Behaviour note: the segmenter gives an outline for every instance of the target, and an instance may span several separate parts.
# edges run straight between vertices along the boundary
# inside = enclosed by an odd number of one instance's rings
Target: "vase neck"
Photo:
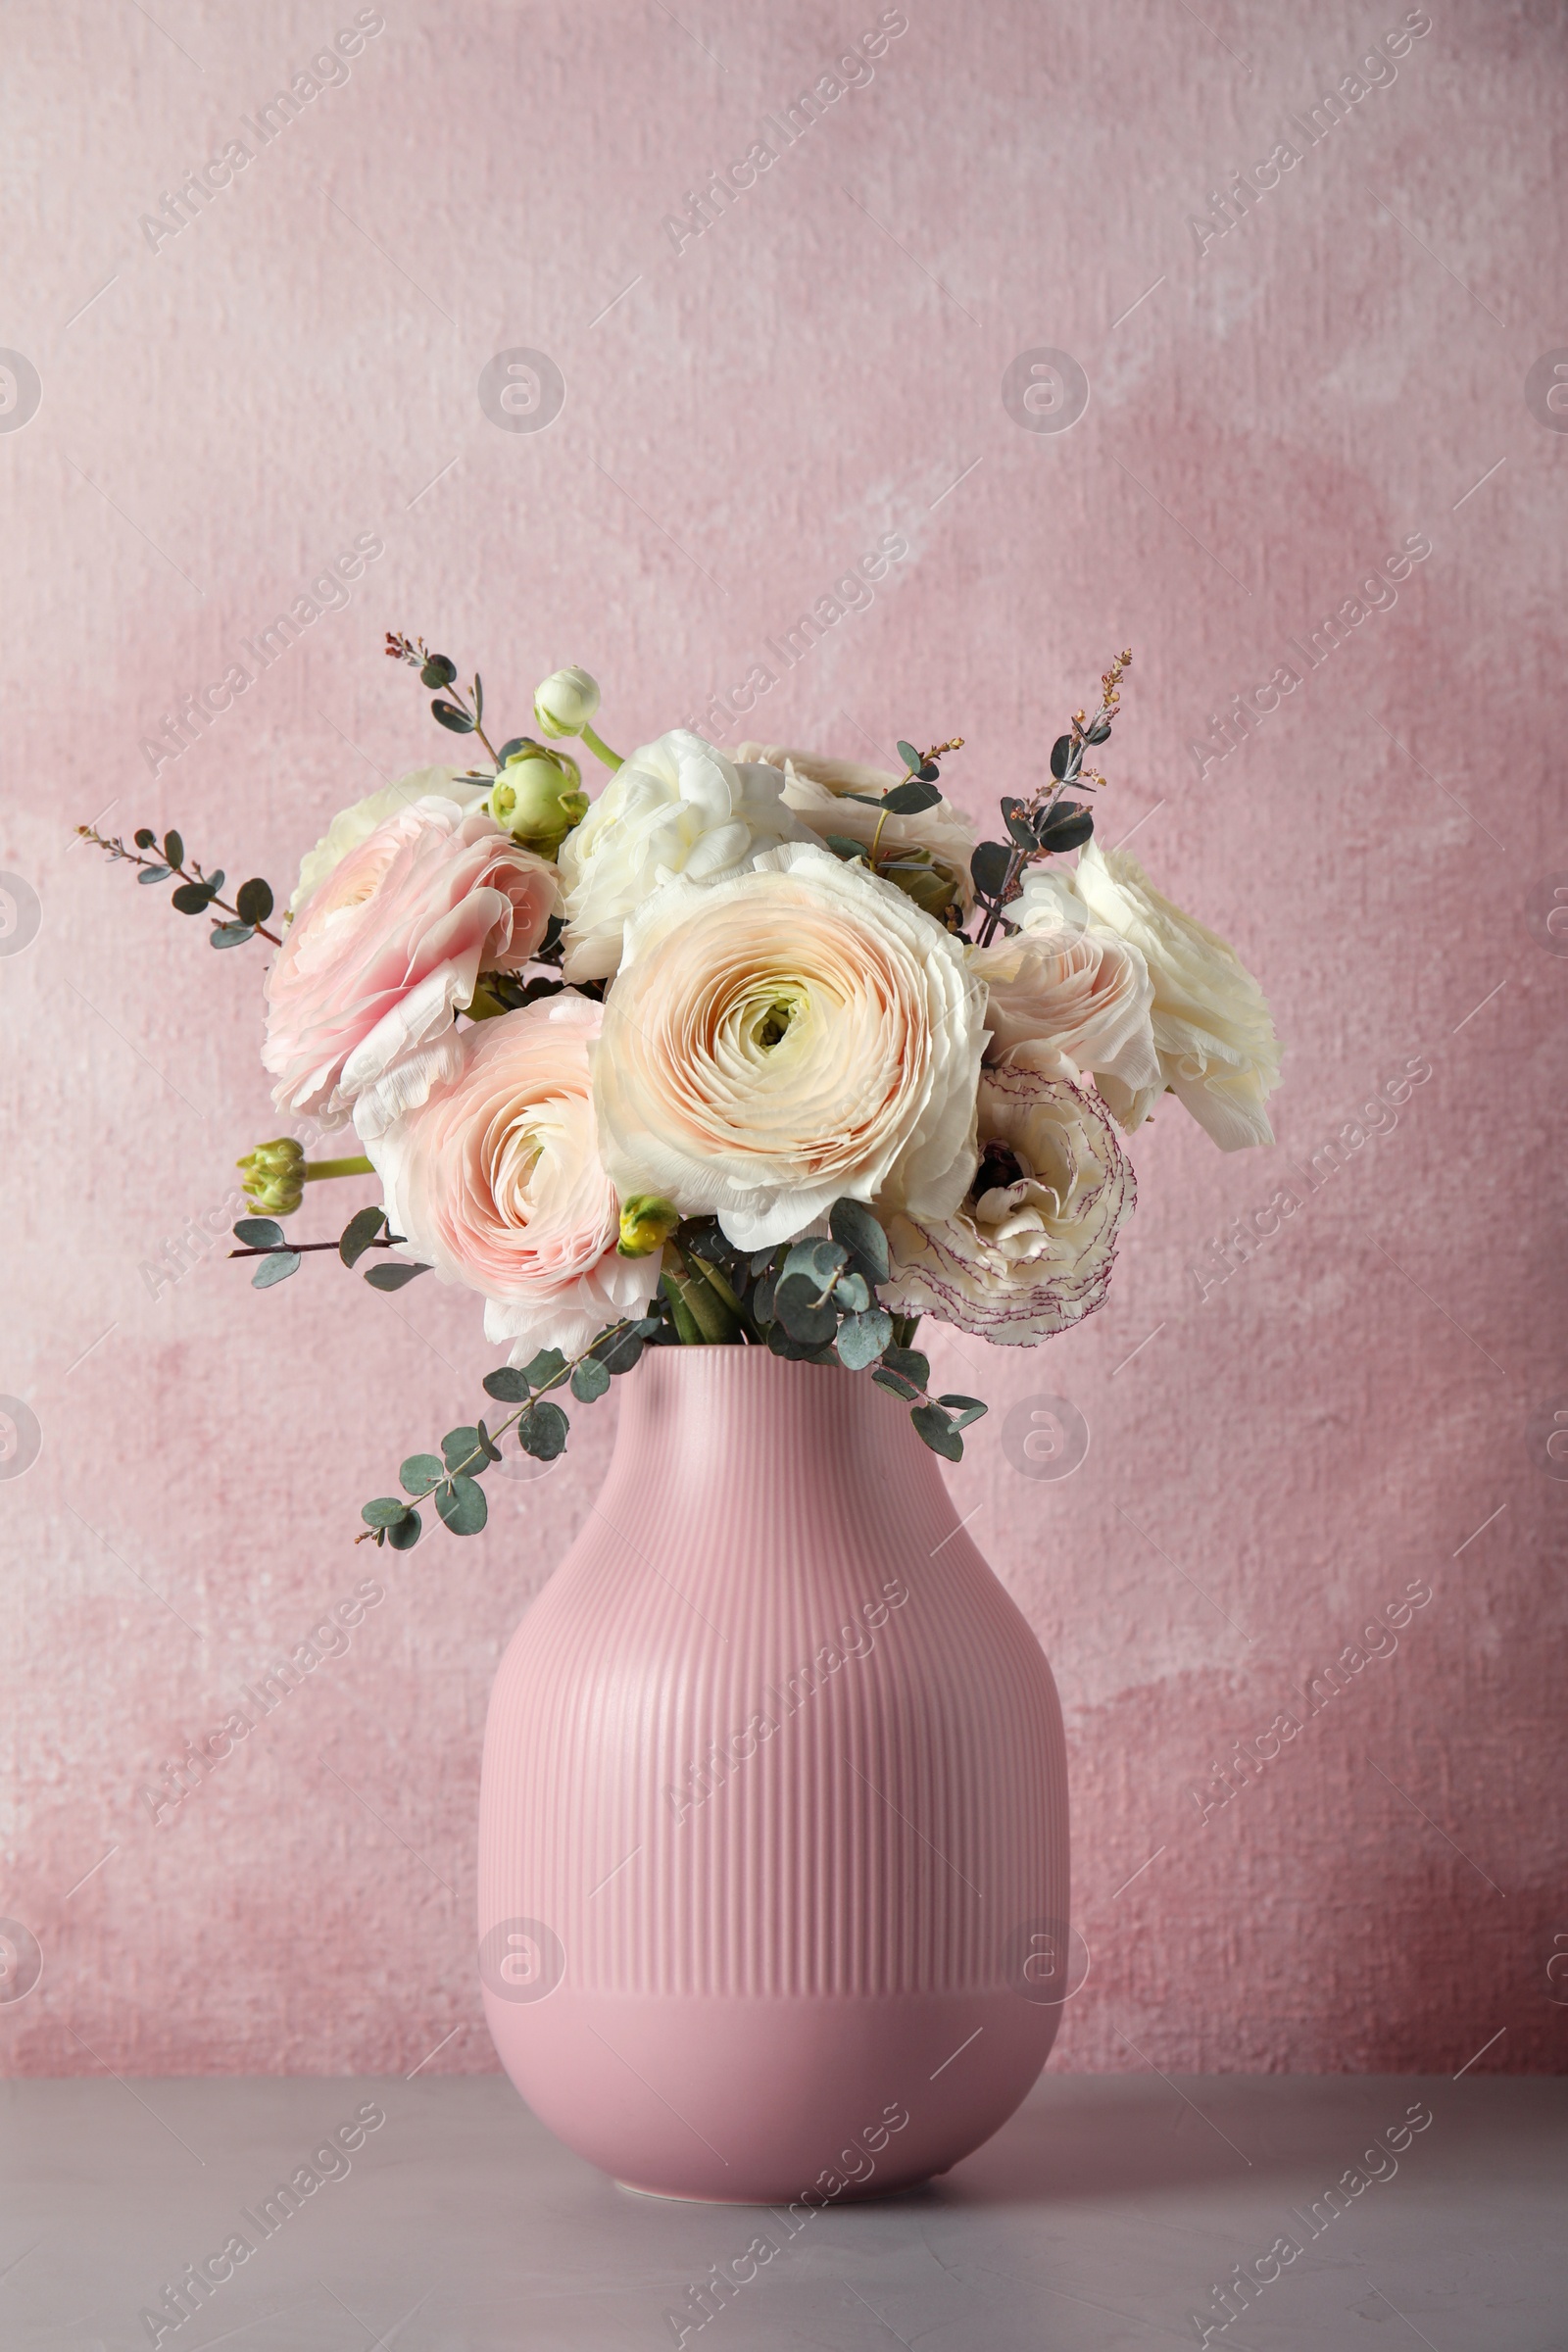
[[[636,1371],[617,1384],[621,1413],[604,1502],[634,1513],[661,1497],[698,1504],[704,1495],[745,1482],[777,1496],[785,1509],[795,1490],[809,1489],[813,1500],[885,1489],[890,1480],[943,1513],[952,1509],[936,1459],[914,1434],[906,1408],[865,1374],[779,1358],[759,1347],[648,1348]]]

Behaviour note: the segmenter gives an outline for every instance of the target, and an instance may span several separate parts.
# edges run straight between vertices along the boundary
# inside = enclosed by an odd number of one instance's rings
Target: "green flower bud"
[[[554,857],[566,833],[586,815],[590,802],[582,791],[578,763],[568,756],[530,742],[518,753],[513,755],[492,785],[485,806],[495,821],[519,842],[546,857]]]
[[[244,1193],[262,1211],[281,1217],[290,1214],[301,1206],[306,1179],[304,1148],[291,1138],[279,1138],[256,1148],[236,1163],[242,1172]]]
[[[535,716],[545,735],[556,737],[580,735],[589,726],[599,708],[601,698],[598,683],[581,667],[571,666],[552,674],[537,688],[534,700]]]
[[[885,862],[879,862],[876,870],[882,878],[892,883],[920,908],[940,921],[957,897],[957,883],[952,875],[934,863],[929,852],[921,849],[906,849]]]
[[[681,1212],[669,1201],[659,1196],[629,1196],[620,1208],[618,1253],[629,1258],[646,1257],[661,1250],[679,1225]]]

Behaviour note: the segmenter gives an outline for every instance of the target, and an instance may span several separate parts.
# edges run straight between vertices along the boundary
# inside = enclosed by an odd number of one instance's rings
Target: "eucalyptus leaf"
[[[362,1508],[362,1519],[370,1527],[380,1529],[390,1528],[398,1524],[409,1513],[409,1504],[401,1497],[380,1497],[369,1502]]]
[[[777,1282],[774,1301],[777,1318],[790,1338],[808,1347],[818,1347],[832,1340],[838,1324],[838,1312],[832,1303],[818,1304],[821,1287],[811,1276],[805,1274],[786,1274]]]
[[[438,1516],[451,1533],[461,1536],[474,1535],[482,1531],[487,1521],[488,1508],[484,1492],[471,1477],[460,1476],[453,1479],[450,1485],[435,1489],[432,1497]]]
[[[470,1425],[459,1427],[449,1432],[442,1440],[442,1455],[447,1474],[465,1471],[477,1478],[488,1464],[477,1428]]]
[[[974,850],[970,862],[971,876],[976,889],[984,899],[995,900],[1005,886],[1012,856],[1006,845],[993,842],[983,842]]]
[[[937,1401],[953,1415],[953,1428],[960,1431],[985,1414],[988,1408],[984,1401],[963,1395],[947,1394],[940,1396]]]
[[[1073,741],[1071,735],[1062,735],[1054,743],[1050,758],[1051,774],[1058,780],[1066,775],[1069,757],[1073,748]]]
[[[343,1229],[338,1246],[340,1257],[345,1266],[353,1268],[376,1239],[386,1221],[384,1209],[378,1207],[366,1207],[357,1212]]]
[[[811,1280],[818,1292],[826,1290],[836,1276],[848,1263],[849,1250],[836,1241],[813,1237],[795,1243],[790,1249],[780,1276],[780,1282],[798,1276]]]
[[[466,734],[474,730],[474,720],[452,704],[439,698],[432,702],[432,713],[439,723],[451,731]]]
[[[962,1439],[953,1427],[945,1411],[934,1403],[913,1407],[910,1418],[917,1433],[928,1447],[946,1458],[956,1461],[963,1457]]]
[[[457,675],[456,663],[443,655],[430,655],[420,669],[421,682],[428,688],[433,690],[448,686],[453,683]]]
[[[418,1541],[422,1530],[422,1523],[417,1510],[409,1509],[403,1518],[385,1531],[387,1543],[396,1550],[411,1550]]]
[[[828,834],[823,837],[824,844],[840,860],[848,862],[860,861],[869,864],[869,856],[865,845],[849,837],[837,834]]]
[[[902,815],[918,813],[934,806],[942,797],[940,789],[932,783],[910,779],[894,787],[883,796],[881,807],[888,813]]]
[[[850,1370],[861,1370],[875,1362],[889,1343],[892,1335],[892,1319],[885,1309],[874,1307],[866,1311],[847,1315],[840,1326],[835,1343],[839,1358]]]
[[[524,1373],[511,1366],[502,1366],[485,1376],[482,1385],[487,1395],[501,1402],[511,1404],[526,1402],[530,1393],[530,1385]]]
[[[872,1380],[906,1401],[914,1402],[922,1395],[922,1387],[914,1384],[883,1364],[876,1367],[872,1372]]]
[[[446,1476],[444,1464],[437,1456],[427,1453],[417,1453],[406,1458],[400,1468],[400,1480],[409,1494],[416,1496],[425,1494]]]
[[[1103,717],[1099,717],[1086,729],[1085,740],[1091,745],[1099,746],[1109,738],[1111,731],[1111,722]]]
[[[274,1248],[284,1240],[282,1226],[270,1218],[245,1217],[236,1222],[232,1229],[235,1238],[246,1248],[265,1249]]]
[[[302,1261],[300,1252],[293,1250],[273,1251],[263,1258],[252,1277],[252,1287],[258,1289],[271,1287],[297,1272]]]
[[[209,943],[214,949],[224,950],[242,944],[256,936],[255,927],[249,923],[228,922],[215,926],[211,933]]]
[[[140,868],[136,877],[139,884],[146,885],[161,883],[169,878],[172,870],[168,864],[159,864]]]
[[[921,763],[921,756],[913,746],[900,738],[896,747],[906,768],[912,771],[917,770]]]
[[[241,885],[236,894],[236,911],[241,920],[252,925],[264,924],[275,905],[270,884],[260,878],[252,878]]]
[[[922,1392],[927,1388],[930,1378],[930,1365],[927,1356],[917,1349],[890,1346],[885,1351],[884,1361],[887,1366],[917,1386]]]
[[[367,1270],[364,1277],[368,1284],[383,1293],[397,1292],[429,1268],[425,1263],[383,1263]]]
[[[164,856],[171,867],[177,868],[183,865],[184,858],[184,846],[181,837],[177,831],[170,830],[164,836],[163,848]]]
[[[590,1355],[583,1358],[575,1367],[569,1384],[572,1396],[581,1403],[591,1403],[607,1393],[611,1385],[611,1373],[605,1364]]]
[[[544,1388],[559,1378],[565,1368],[566,1358],[559,1348],[548,1348],[538,1352],[523,1369],[531,1388],[536,1391]]]
[[[848,1271],[838,1276],[833,1295],[833,1301],[845,1314],[856,1314],[865,1311],[871,1303],[870,1289],[862,1275],[854,1271]]]
[[[534,1402],[520,1416],[516,1425],[517,1440],[521,1449],[536,1459],[553,1460],[564,1451],[570,1434],[566,1415],[553,1401],[546,1399]]]
[[[157,838],[152,829],[144,826],[137,829],[133,835],[134,844],[138,849],[145,850],[156,847]]]
[[[869,1208],[863,1202],[845,1197],[834,1202],[828,1215],[833,1240],[846,1250],[852,1262],[874,1284],[885,1282],[889,1277],[888,1246],[884,1230]]]
[[[1092,837],[1094,829],[1094,814],[1085,807],[1075,806],[1065,810],[1059,808],[1054,812],[1052,820],[1042,833],[1040,846],[1053,853],[1064,853],[1081,847]]]

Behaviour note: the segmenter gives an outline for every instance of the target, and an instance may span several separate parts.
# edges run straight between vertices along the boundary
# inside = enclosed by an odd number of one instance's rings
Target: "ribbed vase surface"
[[[652,1348],[621,1382],[617,1445],[602,1496],[509,1646],[492,1694],[484,1750],[479,1875],[480,1974],[493,2039],[518,2091],[561,2139],[628,2185],[667,2196],[770,2203],[885,2193],[948,2169],[1005,2121],[1045,2064],[1067,1987],[1068,1825],[1063,1735],[1054,1681],[1034,1635],[958,1522],[936,1459],[912,1433],[906,1408],[862,1375],[778,1359],[755,1347]]]

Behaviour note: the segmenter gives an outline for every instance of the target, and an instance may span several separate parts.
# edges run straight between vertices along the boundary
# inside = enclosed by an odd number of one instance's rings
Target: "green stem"
[[[304,1181],[312,1181],[375,1173],[373,1164],[367,1156],[349,1156],[334,1159],[306,1162],[303,1171]]]
[[[581,730],[581,740],[596,757],[612,771],[616,770],[623,764],[621,758],[611,750],[600,738],[590,725],[585,724]]]

